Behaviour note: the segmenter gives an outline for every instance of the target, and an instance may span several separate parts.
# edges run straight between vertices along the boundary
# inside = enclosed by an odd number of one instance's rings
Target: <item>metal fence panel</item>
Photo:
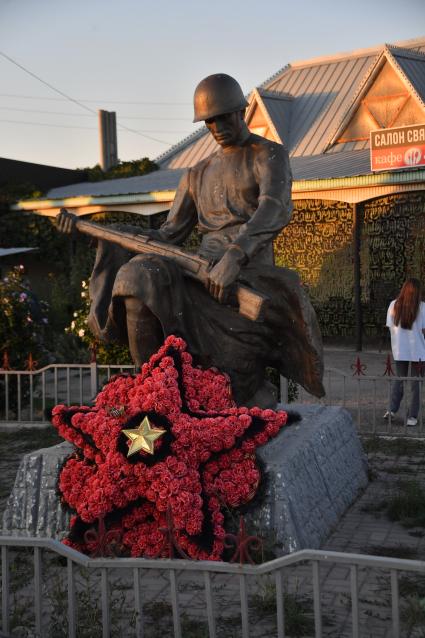
[[[0,370],[0,420],[8,423],[17,422],[41,423],[46,421],[46,410],[61,402],[70,405],[87,405],[92,403],[101,385],[108,381],[112,375],[127,372],[134,373],[134,366],[128,365],[99,365],[95,363],[89,364],[54,364],[34,371]]]
[[[221,634],[216,625],[221,611],[213,602],[212,576],[228,577],[227,583],[239,591],[239,599],[233,601],[233,611],[239,613],[243,638],[257,637],[264,626],[255,624],[256,614],[252,613],[253,598],[249,591],[261,584],[261,574],[271,579],[276,629],[271,631],[280,638],[285,637],[285,591],[284,578],[292,578],[293,570],[302,568],[308,590],[313,591],[314,631],[316,637],[323,635],[326,610],[324,587],[326,583],[326,571],[333,565],[345,566],[347,575],[347,590],[352,602],[346,608],[346,627],[351,615],[352,637],[360,636],[358,568],[373,568],[372,571],[381,570],[389,583],[390,609],[387,631],[392,630],[394,636],[401,635],[400,609],[398,575],[401,571],[425,575],[425,562],[314,550],[305,550],[256,566],[231,564],[208,561],[194,561],[167,559],[91,559],[55,541],[45,539],[0,537],[2,561],[2,631],[9,633],[12,609],[10,603],[10,567],[14,552],[21,547],[34,548],[27,556],[33,561],[33,584],[35,588],[34,609],[36,634],[42,637],[49,635],[49,623],[44,621],[48,608],[48,600],[41,600],[42,580],[47,581],[42,566],[43,553],[48,552],[67,557],[67,571],[56,560],[56,568],[63,574],[66,593],[63,599],[63,616],[67,617],[68,636],[75,638],[78,630],[78,612],[77,607],[78,587],[75,570],[89,568],[88,574],[100,574],[100,613],[103,637],[110,636],[112,629],[111,615],[114,600],[117,569],[127,575],[129,587],[128,604],[136,612],[134,625],[125,615],[126,636],[146,636],[141,580],[150,578],[148,589],[153,590],[153,583],[160,584],[161,598],[155,599],[155,592],[151,591],[154,600],[163,600],[162,595],[168,595],[171,612],[170,621],[175,638],[185,636],[184,619],[187,610],[179,599],[179,581],[183,575],[201,589],[200,595],[206,602],[201,620],[211,638]],[[165,575],[165,581],[154,574]],[[217,588],[223,588],[223,581]]]
[[[91,405],[100,387],[116,374],[135,372],[132,365],[99,365],[94,362],[90,364],[56,364],[34,371],[26,371],[0,370],[0,421],[20,423],[25,422],[35,423],[46,422],[46,409],[61,402],[73,405]],[[357,373],[349,374],[335,368],[326,368],[324,375],[324,382],[326,394],[319,402],[324,405],[344,407],[350,412],[360,432],[366,434],[375,434],[425,437],[424,419],[425,407],[424,376],[414,377],[414,380],[419,382],[420,410],[418,417],[418,426],[413,429],[406,426],[407,412],[396,418],[382,419],[383,415],[388,409],[390,395],[394,382],[400,381],[404,383],[406,399],[404,405],[408,404],[412,377],[397,377],[392,375],[370,376],[362,372],[359,364]],[[303,404],[318,403],[318,398],[308,394],[301,386],[296,386],[296,402]],[[287,398],[288,384],[286,380],[281,378],[280,390],[282,399]]]

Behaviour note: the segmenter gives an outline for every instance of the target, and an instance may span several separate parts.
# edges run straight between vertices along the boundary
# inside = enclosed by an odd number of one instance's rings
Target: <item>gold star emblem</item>
[[[127,456],[128,457],[142,450],[150,454],[154,455],[154,442],[166,432],[165,430],[152,427],[146,415],[138,428],[135,429],[121,430],[128,438],[131,442]]]

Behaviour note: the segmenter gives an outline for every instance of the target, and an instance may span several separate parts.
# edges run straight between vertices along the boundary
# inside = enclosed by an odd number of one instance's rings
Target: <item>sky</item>
[[[97,109],[116,111],[118,126],[118,155],[121,162],[146,157],[154,159],[200,126],[193,124],[193,91],[199,81],[211,73],[224,72],[234,76],[246,94],[288,63],[425,36],[425,0],[209,0],[0,0],[0,157],[71,168],[94,166],[99,160]]]

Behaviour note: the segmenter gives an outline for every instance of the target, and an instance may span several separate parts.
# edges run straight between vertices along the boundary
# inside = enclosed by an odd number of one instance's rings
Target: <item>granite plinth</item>
[[[64,461],[75,449],[73,445],[67,442],[47,448],[40,449],[24,455],[18,469],[13,489],[9,497],[3,516],[3,535],[47,537],[60,539],[65,536],[68,529],[70,516],[69,512],[62,507],[57,491],[57,485],[58,475]]]
[[[245,520],[261,537],[274,539],[276,552],[285,554],[304,549],[318,549],[337,524],[343,514],[367,485],[367,461],[351,417],[344,408],[316,405],[304,405],[290,404],[279,408],[297,412],[302,417],[300,421],[283,429],[279,435],[256,452],[263,462],[266,475],[266,489],[261,505],[245,515]]]
[[[287,408],[299,413],[302,420],[283,429],[279,435],[257,451],[267,474],[263,501],[245,515],[246,523],[261,536],[273,538],[277,553],[286,553],[305,548],[319,548],[347,509],[367,484],[367,468],[366,459],[350,415],[342,408],[315,405],[307,406],[292,404]],[[58,472],[64,461],[75,448],[67,442],[27,454],[21,462],[13,489],[3,516],[3,534],[62,538],[66,533],[69,523],[69,513],[62,508],[56,490]]]

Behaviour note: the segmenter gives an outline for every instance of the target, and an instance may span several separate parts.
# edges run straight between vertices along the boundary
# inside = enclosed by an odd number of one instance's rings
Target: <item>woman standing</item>
[[[386,325],[390,329],[392,353],[395,363],[397,377],[408,377],[410,366],[410,376],[417,376],[422,373],[421,364],[425,362],[425,303],[421,301],[421,285],[418,279],[410,278],[403,285],[397,298],[391,302],[388,309]],[[419,381],[412,381],[411,399],[407,422],[407,426],[416,426],[419,409]],[[398,410],[403,396],[403,381],[396,380],[392,388],[390,410],[384,414],[384,418],[394,417]]]

